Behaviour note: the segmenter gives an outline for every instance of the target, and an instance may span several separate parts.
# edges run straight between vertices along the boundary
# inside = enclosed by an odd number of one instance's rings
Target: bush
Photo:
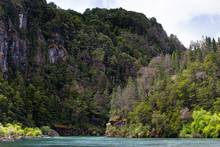
[[[139,138],[148,137],[149,135],[149,127],[147,126],[145,126],[140,123],[141,124],[133,124],[129,126],[129,131],[130,129],[129,133],[129,137],[131,137],[134,138],[132,137]]]
[[[23,125],[19,124],[11,124],[9,123],[4,126],[5,125],[0,124],[0,137],[11,138],[11,137],[15,138],[22,137],[38,137],[42,135],[42,133],[40,129],[38,128],[25,128],[21,126]]]
[[[210,138],[216,138],[220,136],[220,113],[216,113],[212,114],[211,113],[206,111],[202,109],[201,110],[193,112],[193,122],[192,122],[189,124],[185,124],[182,129],[180,133],[180,137],[191,137],[198,136],[198,135],[203,137]]]
[[[43,126],[40,128],[43,134],[46,134],[52,130],[49,126]]]
[[[1,125],[0,128],[0,136],[3,137],[7,137],[11,136],[14,137],[19,136],[23,136],[24,134],[24,130],[23,130],[21,125],[19,124],[14,124],[14,125],[7,123],[9,124],[4,125],[6,126]]]
[[[25,128],[24,130],[26,138],[27,137],[38,137],[42,136],[42,131],[38,128]]]

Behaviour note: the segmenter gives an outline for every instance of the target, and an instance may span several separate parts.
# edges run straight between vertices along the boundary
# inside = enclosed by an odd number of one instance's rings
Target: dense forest
[[[150,137],[219,137],[220,133],[220,116],[219,111],[220,105],[220,61],[219,57],[220,53],[220,39],[217,43],[214,39],[207,37],[201,41],[193,42],[187,51],[175,51],[171,54],[162,55],[155,57],[150,61],[149,65],[140,69],[137,78],[128,80],[129,81],[125,88],[118,87],[112,94],[110,120],[107,126],[106,134],[110,136]]]
[[[169,37],[155,18],[148,18],[142,14],[125,10],[121,8],[115,9],[87,9],[83,14],[70,10],[64,10],[51,3],[47,4],[45,0],[0,0],[0,67],[1,71],[0,82],[0,122],[4,124],[9,123],[21,123],[27,127],[34,127],[49,126],[57,131],[62,135],[99,135],[133,137],[199,137],[219,137],[220,133],[219,119],[220,103],[220,61],[217,57],[220,53],[220,42],[207,37],[200,41],[192,43],[189,50],[184,47],[174,34]]]

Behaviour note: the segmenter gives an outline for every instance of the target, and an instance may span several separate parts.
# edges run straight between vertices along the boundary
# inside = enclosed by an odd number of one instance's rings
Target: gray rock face
[[[26,29],[27,27],[27,15],[23,14],[25,13],[20,13],[19,16],[19,28],[22,29]]]
[[[183,120],[191,120],[192,118],[192,112],[187,108],[183,108],[185,109],[182,109],[180,113],[181,113],[180,118]]]
[[[8,41],[10,41],[9,48],[10,53],[11,51],[12,62],[14,66],[19,67],[24,71],[26,70],[27,58],[27,41],[19,38],[17,34],[16,33],[11,36],[12,38]]]
[[[51,137],[55,137],[59,136],[59,133],[56,131],[51,129],[51,130],[46,133],[46,135]]]
[[[63,58],[64,60],[66,55],[65,54],[65,49],[63,47],[53,46],[54,47],[49,48],[48,55],[49,53],[49,59],[50,63],[55,63],[63,60]]]
[[[197,80],[203,80],[207,77],[206,72],[202,71],[198,71],[198,73],[197,71],[195,75]]]
[[[24,13],[16,14],[18,18],[17,23],[11,20],[13,19],[17,20],[8,16],[4,16],[0,17],[0,67],[1,71],[6,75],[8,71],[8,67],[11,66],[15,69],[19,68],[20,70],[25,71],[27,67],[27,62],[28,40],[25,36],[21,34],[23,30],[18,30],[16,26],[19,25],[19,29],[27,29],[27,17]],[[10,1],[3,1],[2,5],[0,2],[0,5],[4,7],[6,5],[10,4]],[[17,8],[16,6],[15,8],[15,12],[22,11],[26,11],[21,7]]]
[[[7,65],[7,61],[8,49],[9,48],[8,43],[8,32],[7,34],[5,23],[2,21],[0,21],[0,67],[2,72],[4,73],[8,71]]]
[[[44,64],[46,61],[44,53],[44,49],[46,48],[46,43],[45,39],[42,34],[41,30],[39,29],[37,32],[37,44],[39,44],[41,45],[36,47],[36,51],[35,60],[34,60],[36,64],[37,65],[39,66]]]
[[[67,52],[65,48],[64,49],[62,40],[61,36],[58,33],[54,33],[53,35],[52,33],[51,39],[49,41],[50,44],[48,48],[49,48],[48,50],[49,62],[52,63],[56,63],[61,61],[65,61],[67,57]]]
[[[25,39],[21,39],[18,32],[14,29],[12,24],[11,24],[10,20],[5,21],[7,22],[0,21],[0,66],[1,70],[3,73],[7,73],[8,69],[8,57],[10,56],[11,61],[14,67],[18,67],[23,70],[26,70],[27,58],[27,42]]]
[[[0,6],[7,8],[13,9],[12,16],[8,15],[4,15],[0,17],[0,69],[6,76],[8,75],[9,67],[22,72],[27,72],[29,56],[33,57],[33,61],[32,64],[37,65],[42,65],[46,63],[46,55],[48,56],[49,62],[54,64],[61,61],[65,61],[67,56],[67,51],[63,46],[62,37],[57,33],[51,34],[51,38],[47,40],[45,39],[39,26],[33,24],[32,19],[28,17],[31,13],[31,9],[25,4],[23,0],[18,1],[4,0],[0,0]],[[46,4],[46,1],[42,0],[41,1]],[[45,51],[49,53],[45,55]],[[32,30],[35,32],[29,32]],[[32,27],[36,27],[33,29]]]

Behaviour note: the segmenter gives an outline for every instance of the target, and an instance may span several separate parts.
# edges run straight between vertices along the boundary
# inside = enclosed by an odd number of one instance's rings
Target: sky
[[[46,0],[49,2],[53,2],[63,9],[71,9],[83,13],[86,8],[93,8],[97,7],[102,8],[117,8],[121,7],[127,10],[129,10],[144,13],[148,18],[155,17],[159,23],[161,23],[168,35],[173,34],[177,35],[180,41],[187,47],[188,47],[191,41],[201,40],[203,36],[209,36],[217,39],[218,35],[220,38],[220,0]]]

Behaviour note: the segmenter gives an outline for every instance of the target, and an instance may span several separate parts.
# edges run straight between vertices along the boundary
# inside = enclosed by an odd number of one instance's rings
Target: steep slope
[[[81,14],[71,10],[63,10],[59,8],[53,3],[47,4],[45,0],[5,0],[0,2],[0,65],[3,76],[8,82],[4,83],[12,90],[8,91],[1,87],[2,94],[12,106],[0,111],[0,114],[6,116],[1,119],[1,122],[15,121],[23,123],[28,126],[36,126],[49,125],[55,128],[64,134],[70,135],[77,134],[104,134],[105,125],[109,118],[109,114],[111,97],[110,96],[114,88],[118,86],[125,86],[129,77],[135,78],[140,67],[148,64],[151,58],[160,54],[172,53],[173,51],[185,49],[174,35],[168,36],[160,24],[158,24],[155,18],[148,19],[143,14],[127,11],[123,9],[98,9],[86,10],[85,13]],[[20,105],[16,105],[19,101]]]
[[[220,40],[217,42],[213,39],[206,37],[206,39],[192,44],[190,49],[182,52],[176,51],[171,54],[163,55],[152,58],[151,62],[145,67],[140,69],[137,79],[130,79],[125,88],[118,87],[112,94],[110,117],[110,121],[107,125],[106,136],[143,137],[211,137],[215,138],[220,136],[218,125],[219,125],[219,113],[220,107],[219,103],[220,89],[220,61],[218,57],[220,53]]]

